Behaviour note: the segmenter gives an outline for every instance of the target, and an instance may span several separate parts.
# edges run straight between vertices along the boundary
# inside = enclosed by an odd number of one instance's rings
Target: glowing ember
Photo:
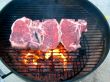
[[[36,54],[32,53],[27,52],[29,53],[24,53],[22,57],[22,59],[25,65],[26,63],[26,65],[29,64],[38,65],[37,59],[38,61],[39,58]]]
[[[45,58],[48,59],[52,56],[53,56],[53,59],[58,58],[61,60],[62,59],[63,59],[63,63],[64,71],[66,67],[67,69],[67,60],[66,55],[65,57],[63,53],[65,53],[60,51],[62,50],[58,49],[53,49],[55,50],[50,50],[45,54]]]
[[[46,64],[50,65],[50,67],[47,68],[51,69],[52,67],[51,66],[54,65],[54,68],[62,68],[63,67],[65,71],[67,68],[67,63],[68,65],[67,60],[67,54],[64,52],[67,52],[62,45],[59,45],[56,49],[52,50],[48,50],[48,52],[46,52],[46,53],[39,50],[22,50],[21,53],[22,53],[20,57],[22,60],[21,60],[24,64],[28,66],[33,65],[30,67],[34,66],[38,65],[38,66],[42,67],[42,65],[47,65]],[[45,67],[47,66],[43,66]]]

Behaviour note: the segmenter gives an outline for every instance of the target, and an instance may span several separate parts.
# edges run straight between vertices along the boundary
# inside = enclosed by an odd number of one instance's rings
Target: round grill
[[[106,56],[109,50],[109,35],[110,37],[109,27],[105,19],[98,9],[95,7],[89,2],[85,0],[21,0],[23,1],[17,0],[15,0],[10,3],[1,11],[0,16],[0,56],[4,61],[7,66],[15,73],[24,77],[24,76],[32,80],[39,81],[43,81],[47,82],[52,81],[50,82],[68,81],[72,81],[80,78],[83,77],[88,74],[94,70],[102,63]],[[88,32],[82,34],[81,41],[81,48],[74,52],[65,52],[68,56],[67,58],[68,60],[71,64],[68,69],[68,70],[65,71],[64,68],[59,65],[55,65],[58,67],[56,69],[54,64],[49,65],[48,63],[45,65],[41,65],[44,67],[42,68],[36,67],[32,65],[29,65],[32,67],[28,67],[24,65],[20,62],[21,59],[19,58],[20,54],[19,50],[11,48],[10,41],[9,43],[9,38],[11,31],[11,26],[14,21],[19,18],[23,17],[24,16],[34,20],[39,19],[39,20],[46,19],[56,18],[59,22],[62,18],[67,18],[74,19],[79,20],[77,19],[82,19],[86,20],[88,24],[87,29],[88,27]],[[51,70],[49,71],[43,71],[48,69],[48,66],[51,66]],[[53,64],[53,57],[50,59]],[[53,51],[52,55],[54,53]]]

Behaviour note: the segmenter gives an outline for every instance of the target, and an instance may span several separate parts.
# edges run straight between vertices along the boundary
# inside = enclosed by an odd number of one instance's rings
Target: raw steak
[[[84,20],[79,19],[78,22],[80,26],[81,30],[81,34],[83,32],[87,32],[87,22]]]
[[[41,43],[41,41],[42,37],[41,39],[42,33],[44,31],[42,31],[40,27],[41,27],[41,22],[39,20],[35,20],[34,22],[33,20],[31,24],[28,28],[30,29],[31,35],[31,39],[30,43],[28,47],[30,47],[32,50],[32,48],[35,49],[39,48],[39,47]]]
[[[76,21],[73,19],[62,19],[60,23],[60,28],[62,33],[61,38],[61,42],[68,51],[74,51],[79,48],[81,47],[80,44],[81,33],[84,32],[88,31],[87,30],[87,26],[86,28],[87,24],[88,23],[84,20],[80,20]]]
[[[50,49],[55,49],[58,45],[61,42],[68,51],[74,51],[79,48],[81,47],[80,44],[81,33],[87,31],[87,22],[84,20],[80,20],[76,21],[73,19],[61,19],[61,21],[59,25],[56,19],[48,19],[44,20],[41,22],[38,20],[32,21],[32,20],[25,17],[23,17],[21,18],[16,20],[13,24],[11,28],[11,32],[9,41],[11,42],[12,47],[19,48],[21,49],[24,48],[38,49],[38,48],[42,51],[48,51]]]
[[[43,38],[40,48],[42,51],[46,51],[50,49],[54,49],[58,46],[59,42],[59,25],[56,19],[46,19],[48,20],[44,20],[42,23],[42,27],[41,27],[44,32],[43,34]]]
[[[28,47],[34,48],[32,47],[38,48],[39,44],[37,38],[36,40],[34,33],[35,35],[34,28],[32,28],[32,20],[29,19],[25,17],[23,17],[21,18],[16,20],[13,24],[11,28],[11,33],[9,41],[11,42],[12,47],[19,48],[30,48]]]

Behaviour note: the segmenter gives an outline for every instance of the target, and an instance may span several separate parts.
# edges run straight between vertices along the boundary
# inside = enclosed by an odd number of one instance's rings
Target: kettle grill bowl
[[[108,24],[106,20],[102,14],[93,4],[88,1],[84,0],[40,0],[15,0],[11,2],[1,11],[0,16],[0,56],[8,67],[15,73],[23,77],[26,77],[32,80],[34,79],[35,81],[37,80],[49,82],[48,81],[60,82],[58,81],[67,81],[69,82],[83,77],[87,75],[96,69],[104,60],[109,50],[110,32]],[[24,72],[19,70],[17,64],[19,64],[19,62],[14,62],[19,60],[17,60],[16,52],[18,54],[15,49],[12,49],[9,41],[9,37],[11,32],[11,26],[14,21],[19,18],[23,17],[24,16],[33,20],[40,19],[38,20],[55,18],[59,21],[63,18],[73,19],[78,20],[78,19],[82,19],[86,20],[88,24],[87,29],[88,27],[88,31],[87,32],[82,34],[81,41],[81,43],[80,43],[82,47],[76,52],[66,53],[72,56],[77,57],[73,60],[69,62],[71,62],[75,63],[73,65],[72,71],[62,72],[47,72],[49,73],[40,72],[35,78],[35,73],[30,72],[27,67],[26,70],[28,71]],[[16,61],[11,61],[14,60]]]

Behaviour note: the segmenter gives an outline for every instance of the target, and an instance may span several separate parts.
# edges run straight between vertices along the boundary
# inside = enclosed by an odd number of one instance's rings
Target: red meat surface
[[[32,21],[31,19],[24,17],[23,17],[18,19],[12,24],[11,31],[11,32],[9,40],[11,44],[12,47],[18,48],[22,49],[22,48],[39,49],[42,51],[48,51],[50,49],[54,49],[60,44],[58,43],[62,43],[64,45],[65,49],[67,49],[69,51],[74,51],[81,47],[80,43],[80,39],[82,34],[82,32],[87,32],[87,22],[84,20],[78,19],[80,20],[76,21],[73,19],[61,19],[60,23],[59,25],[56,19],[48,19],[42,20],[42,23],[40,20],[36,20]]]
[[[46,51],[50,49],[54,49],[58,46],[59,42],[59,25],[56,19],[47,19],[49,20],[44,20],[42,23],[42,29],[44,32],[43,37],[45,38],[42,40],[41,49],[42,51]]]
[[[80,42],[80,40],[82,32],[86,32],[87,31],[87,27],[85,26],[87,26],[87,22],[83,20],[80,20],[76,21],[73,19],[62,19],[60,23],[61,32],[62,32],[61,38],[61,42],[68,51],[74,51],[79,48],[81,47]]]
[[[38,48],[39,44],[37,39],[36,39],[34,35],[34,31],[33,31],[30,29],[32,25],[32,20],[29,19],[25,17],[23,17],[21,18],[16,20],[13,24],[11,28],[11,32],[9,41],[11,42],[11,46],[17,48],[21,48],[19,49],[24,48],[30,48],[28,47],[34,48],[32,47]]]

